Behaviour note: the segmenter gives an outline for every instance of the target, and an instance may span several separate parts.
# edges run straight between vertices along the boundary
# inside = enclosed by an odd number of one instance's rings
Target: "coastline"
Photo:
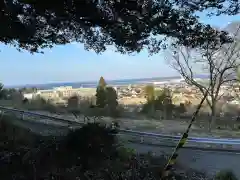
[[[31,84],[6,86],[6,87],[11,88],[19,88],[28,87],[26,88],[34,87],[46,89],[51,89],[55,87],[64,86],[72,86],[73,88],[86,87],[91,87],[93,88],[97,86],[98,82],[98,80],[94,81],[92,81],[66,82],[47,83],[45,84]],[[161,81],[167,81],[177,79],[181,79],[181,77],[179,76],[173,76],[171,77],[161,77],[145,78],[131,79],[113,80],[107,80],[106,78],[106,82],[108,85],[115,86],[126,86],[130,84],[145,84]]]

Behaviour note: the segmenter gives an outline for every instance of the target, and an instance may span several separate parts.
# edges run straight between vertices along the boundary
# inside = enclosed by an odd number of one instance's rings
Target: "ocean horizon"
[[[43,84],[31,84],[19,85],[5,86],[8,88],[21,88],[25,87],[28,88],[35,87],[41,89],[53,89],[54,87],[65,86],[71,86],[74,88],[84,87],[85,88],[92,88],[97,86],[98,82],[98,80],[96,81],[92,81],[66,82],[47,83]],[[121,85],[138,84],[152,84],[153,82],[157,82],[175,80],[181,79],[181,76],[173,76],[169,77],[161,77],[143,78],[126,79],[112,80],[107,80],[106,78],[106,83],[110,85],[117,86]],[[207,76],[205,75],[198,75],[200,76],[196,76],[196,78],[207,78]]]

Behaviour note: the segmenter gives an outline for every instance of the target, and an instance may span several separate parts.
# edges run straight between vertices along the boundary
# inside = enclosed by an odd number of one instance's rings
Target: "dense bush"
[[[70,109],[75,109],[79,107],[80,100],[78,96],[70,96],[72,97],[68,98],[67,103],[67,107]]]
[[[215,177],[214,179],[217,180],[238,180],[235,174],[230,170],[225,170],[218,172]]]
[[[113,133],[112,129],[98,123],[89,123],[85,125],[82,128],[71,131],[67,136],[65,142],[65,147],[69,153],[74,154],[78,157],[84,169],[90,168],[88,167],[90,166],[95,166],[102,161],[111,158],[116,152],[116,139],[114,134]]]
[[[128,148],[123,147],[125,146],[120,146],[118,149],[118,156],[121,160],[125,161],[123,160],[127,161],[133,157],[136,153],[134,149]]]
[[[155,110],[154,107],[154,102],[152,101],[153,102],[148,102],[143,105],[141,112],[142,113],[150,117],[154,117]]]
[[[80,104],[80,100],[78,96],[70,96],[72,97],[68,98],[67,103],[67,111],[71,113],[76,117],[78,117],[78,116],[81,112],[79,105]]]
[[[148,115],[152,117],[155,117],[155,111],[157,110],[162,112],[162,117],[163,115],[164,119],[169,118],[171,118],[173,113],[174,107],[174,106],[172,102],[172,97],[170,91],[167,89],[165,89],[161,91],[154,92],[154,91],[153,87],[149,86],[147,89],[147,103],[143,105],[142,112],[143,113]]]
[[[47,100],[39,96],[34,99],[30,100],[26,100],[22,101],[22,107],[20,107],[28,110],[35,110],[39,111],[40,110],[47,111],[53,113],[57,113],[59,110],[58,106],[51,100]]]
[[[17,179],[21,179],[21,177],[26,177],[22,179],[34,179],[34,176],[40,177],[46,179],[52,179],[48,176],[55,173],[56,169],[62,169],[61,172],[74,167],[78,169],[77,174],[74,179],[83,172],[101,168],[103,163],[112,160],[116,159],[117,153],[117,142],[115,138],[115,133],[109,128],[96,123],[89,123],[78,129],[69,132],[69,134],[65,137],[58,139],[52,137],[48,138],[38,137],[35,138],[35,145],[28,146],[20,150],[18,146],[22,146],[27,144],[21,144],[16,141],[10,140],[9,136],[6,136],[4,129],[9,129],[9,127],[4,127],[1,123],[1,141],[6,143],[3,148],[1,143],[0,146],[0,152],[1,158],[0,169],[1,178],[8,179],[13,176]],[[26,130],[25,136],[21,138],[27,142],[26,137],[36,136]],[[2,157],[6,155],[6,160]],[[13,144],[18,143],[17,146]],[[36,172],[35,173],[33,167]]]

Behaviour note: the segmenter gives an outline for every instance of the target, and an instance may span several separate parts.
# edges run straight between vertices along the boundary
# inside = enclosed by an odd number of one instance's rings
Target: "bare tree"
[[[172,67],[180,73],[180,74],[185,80],[187,84],[194,86],[204,95],[208,90],[208,95],[206,99],[208,105],[211,111],[211,117],[209,123],[209,130],[211,130],[211,126],[215,123],[216,117],[216,105],[220,98],[224,95],[224,91],[222,91],[222,85],[226,85],[230,83],[236,82],[236,72],[240,64],[240,40],[235,40],[231,43],[213,47],[210,43],[203,47],[205,48],[197,49],[193,49],[181,46],[173,49],[170,52],[166,57]],[[196,79],[196,76],[200,74],[204,74],[208,77],[208,81],[203,81]],[[240,25],[236,33],[237,34],[240,28]]]

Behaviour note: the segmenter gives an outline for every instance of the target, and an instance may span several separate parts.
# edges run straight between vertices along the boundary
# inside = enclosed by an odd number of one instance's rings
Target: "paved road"
[[[209,174],[215,174],[217,171],[225,169],[230,169],[235,172],[240,179],[240,148],[238,152],[226,152],[206,151],[190,149],[182,149],[178,158],[178,163],[181,165],[198,170],[204,171]],[[19,121],[13,121],[11,122],[19,126],[31,129],[33,132],[38,133],[44,135],[53,135],[66,134],[68,131],[65,124],[46,124],[38,123],[31,121],[21,120]],[[167,154],[171,154],[173,149],[164,147],[154,146],[150,146],[145,144],[133,143],[127,143],[126,146],[136,149],[137,152],[141,153],[154,152],[158,155],[163,154],[161,153]],[[41,120],[44,121],[49,121],[47,120]]]
[[[239,153],[226,152],[206,151],[198,150],[186,149],[182,149],[181,151],[180,149],[178,160],[177,158],[177,163],[182,166],[187,168],[191,168],[205,172],[209,174],[209,175],[213,175],[217,172],[221,170],[229,169],[232,170],[240,179],[240,150]],[[140,153],[151,152],[155,152],[157,156],[158,155],[163,154],[171,154],[173,150],[173,148],[169,148],[152,146],[148,146],[141,144],[136,144],[130,143],[132,144],[127,144],[128,147],[134,148]]]

